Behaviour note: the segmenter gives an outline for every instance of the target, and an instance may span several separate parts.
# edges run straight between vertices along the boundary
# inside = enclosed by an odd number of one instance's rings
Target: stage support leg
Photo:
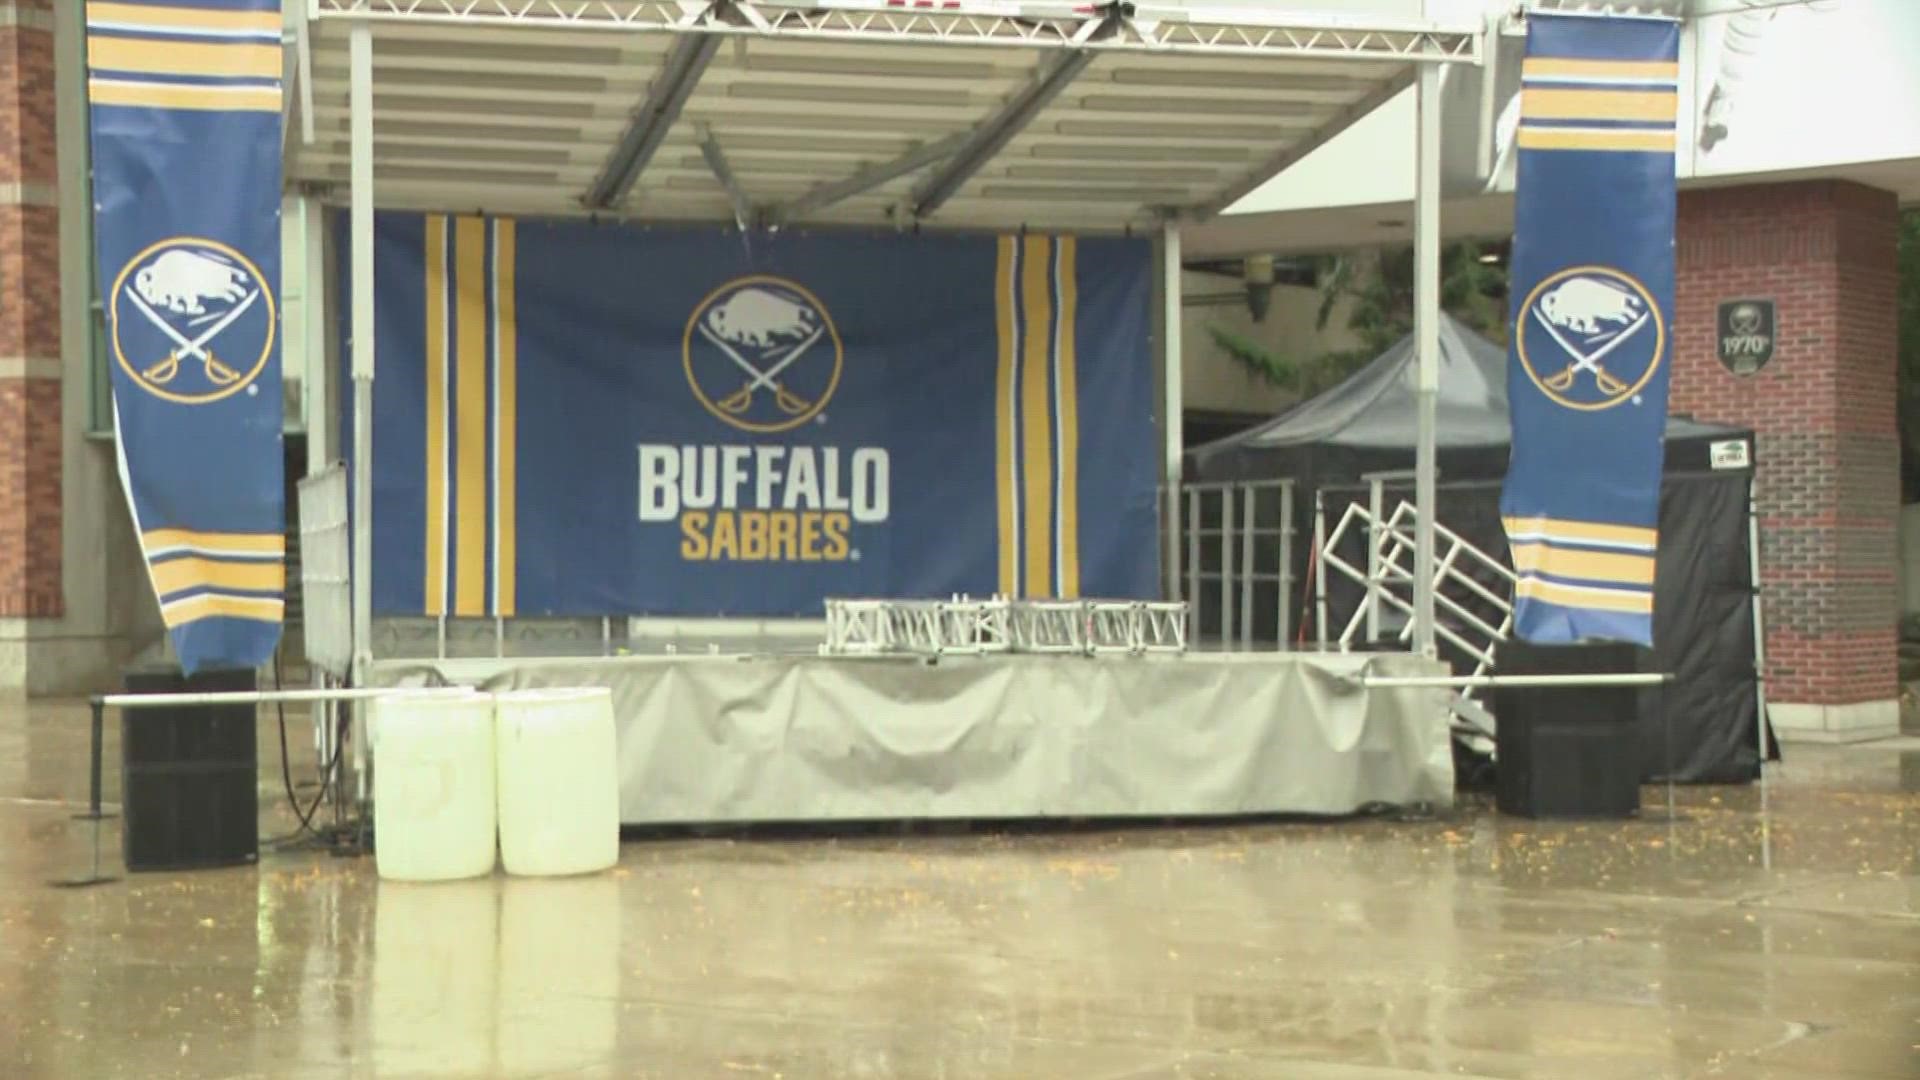
[[[352,568],[353,674],[355,687],[366,686],[371,657],[372,465],[373,461],[372,400],[375,364],[374,333],[372,42],[370,23],[360,20],[350,28],[349,110],[350,129],[349,152],[351,272],[351,368],[353,383],[353,503]],[[364,796],[364,704],[356,702],[353,735],[355,764]]]
[[[1761,588],[1760,535],[1757,507],[1757,488],[1755,480],[1749,479],[1748,527],[1752,633],[1754,637],[1753,656],[1756,684],[1756,747],[1757,753],[1756,778],[1764,785],[1766,763],[1768,759],[1767,720],[1767,677],[1763,612],[1763,596]]]
[[[1422,65],[1416,87],[1418,123],[1414,225],[1415,271],[1415,332],[1417,356],[1416,533],[1414,596],[1414,651],[1429,658],[1436,655],[1434,584],[1436,492],[1436,414],[1439,368],[1439,223],[1440,85],[1440,68],[1436,65]]]
[[[1163,228],[1160,242],[1161,357],[1164,463],[1162,484],[1169,493],[1179,493],[1182,479],[1183,434],[1182,281],[1181,240],[1177,224],[1168,221]],[[1181,596],[1178,564],[1180,513],[1178,498],[1170,494],[1167,503],[1167,536],[1166,596]],[[1197,605],[1197,594],[1184,597]]]

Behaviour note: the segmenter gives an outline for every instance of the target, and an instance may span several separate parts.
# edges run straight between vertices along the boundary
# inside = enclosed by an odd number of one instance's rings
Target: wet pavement
[[[1843,748],[1791,746],[1766,787],[1681,789],[1679,821],[1663,818],[1664,789],[1647,789],[1648,819],[1626,823],[1538,823],[1502,818],[1474,802],[1434,821],[1261,822],[1208,827],[651,837],[627,842],[617,871],[588,879],[404,886],[379,883],[372,862],[297,847],[269,852],[258,868],[126,876],[113,823],[103,833],[111,883],[77,891],[47,884],[87,870],[89,826],[70,817],[85,796],[86,712],[78,707],[0,705],[0,1079],[432,1076],[604,1078],[1320,1077],[1362,1080],[1434,1076],[1583,1078],[1920,1078],[1920,738]],[[261,723],[263,834],[288,831],[272,724]],[[294,717],[296,761],[311,775],[310,735]],[[117,800],[117,748],[109,741],[106,798]]]

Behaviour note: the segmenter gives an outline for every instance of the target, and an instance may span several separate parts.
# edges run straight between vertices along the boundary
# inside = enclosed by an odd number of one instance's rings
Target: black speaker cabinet
[[[1534,818],[1624,818],[1639,810],[1640,764],[1637,728],[1638,695],[1635,687],[1498,687],[1492,698],[1497,728],[1496,802],[1500,812]],[[1641,650],[1632,645],[1607,643],[1544,647],[1511,641],[1499,647],[1495,670],[1498,675],[1626,674],[1640,670]]]
[[[239,865],[258,861],[257,737],[254,705],[218,706],[195,705],[121,709],[123,855],[128,871],[174,870]],[[254,691],[253,671],[202,672],[188,679],[176,667],[127,671],[124,684],[130,693],[189,693]]]

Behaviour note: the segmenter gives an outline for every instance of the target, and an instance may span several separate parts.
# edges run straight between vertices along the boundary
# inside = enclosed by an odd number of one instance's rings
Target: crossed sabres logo
[[[109,305],[112,345],[117,362],[136,384],[157,397],[182,404],[203,404],[223,399],[251,386],[270,357],[276,322],[274,299],[257,266],[239,251],[221,242],[195,237],[174,237],[149,246],[124,265],[112,287]]]
[[[683,339],[683,360],[690,387],[701,404],[722,421],[741,430],[763,433],[788,431],[818,417],[837,388],[844,360],[844,345],[825,307],[811,292],[791,280],[767,275],[755,275],[731,280],[708,295],[692,312]]]
[[[1563,269],[1543,279],[1520,306],[1514,331],[1517,353],[1530,379],[1546,396],[1564,407],[1594,412],[1639,399],[1639,393],[1655,375],[1665,351],[1665,325],[1650,291],[1633,276],[1612,267],[1589,265]]]

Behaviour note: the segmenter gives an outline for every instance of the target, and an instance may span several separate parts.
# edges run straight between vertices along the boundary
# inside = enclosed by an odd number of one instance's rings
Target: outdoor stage
[[[380,662],[372,673],[378,686],[447,681],[490,689],[593,685],[612,688],[619,731],[622,822],[628,825],[901,819],[1212,816],[1277,813],[1339,815],[1378,803],[1451,805],[1454,784],[1447,720],[1439,689],[1365,688],[1365,676],[1444,676],[1443,666],[1408,655],[1190,654],[1176,657],[1071,658],[1015,655],[940,659],[749,655]]]

